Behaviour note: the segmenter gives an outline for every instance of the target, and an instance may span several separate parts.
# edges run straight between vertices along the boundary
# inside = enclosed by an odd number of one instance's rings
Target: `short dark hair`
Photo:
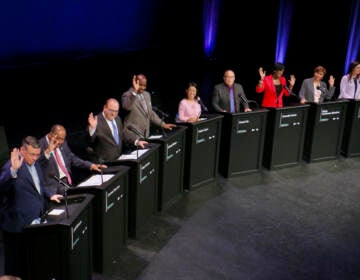
[[[32,146],[31,147],[36,149],[41,148],[39,141],[36,137],[32,136],[26,136],[22,141],[22,147],[23,145],[26,149],[28,146]]]
[[[280,63],[281,62],[276,62],[275,64],[274,62],[273,68],[273,72],[276,71],[284,71],[285,69],[285,68],[284,64]]]

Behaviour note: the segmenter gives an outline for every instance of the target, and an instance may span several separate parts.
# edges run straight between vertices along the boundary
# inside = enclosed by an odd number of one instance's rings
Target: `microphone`
[[[208,109],[199,96],[198,95],[197,100],[201,107],[202,111],[208,112],[206,111],[208,111]]]
[[[163,117],[168,118],[169,116],[169,115],[161,110],[157,107],[156,106],[152,106],[152,109],[157,113],[162,115]]]
[[[248,104],[249,102],[245,95],[243,95],[240,93],[238,94],[240,98],[243,102]]]
[[[100,167],[101,183],[102,185],[104,183],[103,176],[103,168]],[[99,157],[98,161],[99,161],[100,166],[103,164],[104,164],[104,160],[103,159]]]
[[[51,174],[50,172],[49,176],[51,176],[57,180],[58,182],[58,183],[62,184],[65,188],[65,191],[71,188],[67,183],[62,180],[57,176],[55,174]]]
[[[138,130],[134,127],[132,125],[128,125],[130,126],[127,126],[127,129],[134,133],[141,138],[145,139],[144,135]]]
[[[318,87],[316,89],[321,91],[323,94],[325,92],[325,88],[320,86],[316,86]]]
[[[297,97],[297,95],[291,91],[288,87],[288,86],[285,85],[284,88],[288,91],[291,96],[293,96]]]
[[[53,173],[49,173],[49,176],[52,177],[58,181],[58,183],[63,185],[64,187],[64,195],[65,205],[66,217],[69,218],[70,216],[69,214],[68,203],[67,190],[70,189],[70,186],[54,174]]]

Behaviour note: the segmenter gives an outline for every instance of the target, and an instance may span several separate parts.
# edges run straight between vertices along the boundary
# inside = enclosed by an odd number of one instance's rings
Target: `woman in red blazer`
[[[290,96],[292,92],[291,92],[296,80],[294,75],[290,75],[289,86],[287,86],[287,82],[283,75],[285,68],[283,64],[279,63],[274,63],[273,70],[271,74],[266,76],[266,70],[265,72],[261,66],[259,69],[260,79],[256,87],[256,93],[263,93],[262,105],[261,106],[265,108],[278,108],[283,107],[283,96]]]

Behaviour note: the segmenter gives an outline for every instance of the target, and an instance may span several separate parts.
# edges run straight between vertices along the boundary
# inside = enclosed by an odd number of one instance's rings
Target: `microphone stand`
[[[152,107],[155,112],[160,115],[163,122],[165,122],[165,118],[167,118],[170,116],[158,108],[154,106]],[[167,133],[166,133],[164,128],[162,126],[161,128],[162,136],[165,137],[167,136]]]
[[[146,139],[142,133],[140,133],[137,129],[130,125],[126,128],[135,134],[139,137],[139,141],[141,139]],[[139,147],[140,146],[136,145],[137,151],[137,158],[139,158]]]
[[[103,178],[103,168],[102,170],[101,166],[104,162],[105,161],[101,158],[99,158],[100,170],[101,180],[101,184],[103,184],[104,183]]]
[[[68,201],[67,190],[70,189],[70,186],[66,183],[61,180],[61,179],[54,175],[53,177],[58,181],[58,183],[63,185],[64,187],[64,196],[65,206],[66,216],[68,220],[70,216],[69,217]]]

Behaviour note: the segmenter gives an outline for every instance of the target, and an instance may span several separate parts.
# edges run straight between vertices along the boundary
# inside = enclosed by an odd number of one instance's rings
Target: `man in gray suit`
[[[244,110],[245,112],[252,111],[249,107],[249,105],[243,89],[242,85],[238,83],[235,83],[235,73],[231,70],[226,70],[223,77],[223,82],[214,86],[214,89],[212,95],[212,106],[215,112],[232,112],[230,113],[240,112],[240,104],[243,104]]]
[[[147,83],[147,78],[144,74],[133,75],[132,83],[132,87],[127,91],[122,94],[121,101],[122,106],[127,112],[124,121],[124,133],[125,141],[129,144],[134,144],[144,149],[144,142],[139,142],[140,139],[147,139],[150,135],[150,124],[152,123],[157,126],[170,130],[177,126],[174,124],[166,123],[153,111],[151,101],[150,93],[146,91]]]

